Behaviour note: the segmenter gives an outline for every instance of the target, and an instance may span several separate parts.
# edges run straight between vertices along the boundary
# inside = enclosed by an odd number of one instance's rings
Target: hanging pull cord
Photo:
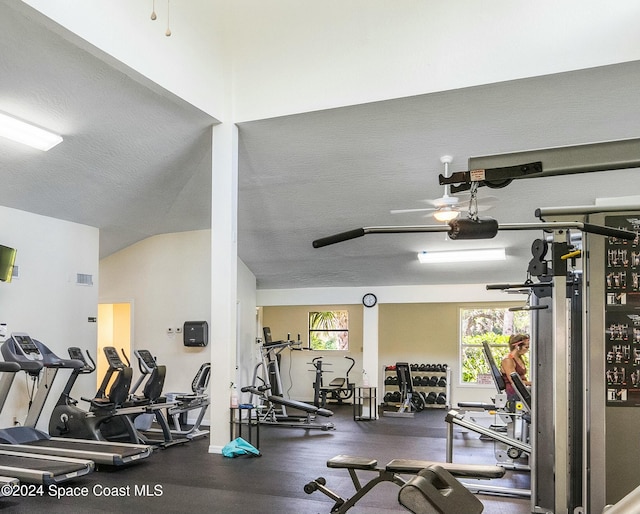
[[[165,34],[165,36],[170,37],[172,33],[171,34],[170,25],[170,0],[167,0],[167,28]]]

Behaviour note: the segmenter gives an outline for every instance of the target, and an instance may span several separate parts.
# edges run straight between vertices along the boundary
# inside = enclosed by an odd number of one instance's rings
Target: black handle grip
[[[330,245],[349,240],[364,236],[365,232],[364,228],[359,228],[352,230],[348,231],[318,239],[312,242],[314,248],[319,248]]]
[[[584,232],[591,233],[628,240],[635,240],[636,234],[632,232],[615,228],[598,225],[588,223],[584,223]]]
[[[241,392],[250,392],[254,393],[267,391],[268,390],[272,388],[268,385],[258,386],[249,385],[251,386],[245,386],[241,388]]]

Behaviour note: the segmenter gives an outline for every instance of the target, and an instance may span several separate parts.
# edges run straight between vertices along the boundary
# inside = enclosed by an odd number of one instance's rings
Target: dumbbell
[[[411,364],[410,367],[411,371],[417,371],[419,370],[419,366],[416,362],[416,364]]]
[[[446,382],[446,377],[440,377],[437,384],[440,387],[446,387],[447,381]]]
[[[436,376],[432,376],[430,377],[429,386],[433,387],[437,386],[438,382],[438,377]]]
[[[398,391],[396,391],[390,394],[392,394],[392,402],[396,402],[396,403],[401,401],[401,393]]]
[[[384,399],[383,399],[385,403],[389,403],[393,401],[392,399],[393,397],[393,393],[389,392],[388,392],[384,395]]]
[[[418,368],[419,371],[424,371],[428,370],[426,368],[426,364],[420,364]]]
[[[422,377],[418,376],[413,376],[412,378],[412,382],[414,386],[420,386],[422,383]]]
[[[438,404],[442,404],[442,405],[446,404],[446,394],[441,392],[437,397],[436,399],[436,403]]]
[[[426,403],[429,404],[433,404],[436,402],[437,396],[435,392],[429,392],[426,398]]]

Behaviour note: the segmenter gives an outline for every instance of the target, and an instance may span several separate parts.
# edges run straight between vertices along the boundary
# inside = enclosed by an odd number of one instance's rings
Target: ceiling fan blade
[[[418,212],[425,212],[434,211],[437,209],[433,208],[416,208],[414,209],[402,209],[390,210],[391,215],[392,214],[400,214]]]
[[[434,199],[430,199],[424,200],[424,202],[437,208],[448,206],[451,207],[458,206],[465,203],[466,200],[457,196],[445,196],[438,198]]]

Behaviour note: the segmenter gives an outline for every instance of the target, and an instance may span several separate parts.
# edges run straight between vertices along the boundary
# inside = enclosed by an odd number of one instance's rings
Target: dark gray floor
[[[177,512],[235,514],[285,513],[290,514],[329,514],[334,502],[317,491],[309,496],[303,492],[304,484],[320,475],[327,479],[327,486],[346,497],[352,495],[353,487],[346,471],[326,468],[326,461],[339,453],[377,458],[381,465],[394,458],[444,460],[446,449],[445,410],[427,410],[416,414],[414,419],[383,417],[375,421],[353,422],[351,406],[333,406],[335,431],[308,430],[262,426],[260,446],[263,457],[230,459],[207,453],[209,442],[206,438],[155,452],[146,462],[123,469],[98,472],[59,487],[73,496],[59,499],[49,496],[48,488],[32,497],[0,499],[0,508],[10,512]],[[352,514],[380,514],[408,512],[397,503],[398,486],[384,482],[375,488],[348,512]],[[494,443],[479,440],[477,435],[456,430],[454,456],[455,462],[495,464]],[[479,495],[487,514],[524,514],[530,512],[529,500]],[[492,481],[493,485],[524,488],[529,487],[529,475],[524,472],[508,472],[504,479]],[[82,487],[87,488],[87,497],[80,496]]]

